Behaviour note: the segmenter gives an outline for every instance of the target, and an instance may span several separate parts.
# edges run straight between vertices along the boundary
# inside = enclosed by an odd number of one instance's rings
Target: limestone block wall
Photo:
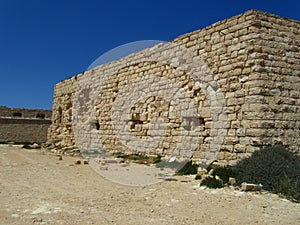
[[[183,152],[192,145],[196,145],[193,152],[193,159],[202,159],[208,157],[208,147],[217,153],[216,158],[220,160],[234,160],[247,156],[262,146],[280,144],[287,146],[294,151],[299,152],[300,132],[300,22],[257,11],[252,10],[245,13],[216,23],[208,27],[181,36],[171,41],[169,47],[159,45],[128,56],[119,60],[100,66],[59,83],[55,86],[53,108],[52,124],[48,133],[48,142],[57,147],[69,149],[77,145],[82,149],[89,148],[98,148],[102,144],[108,151],[145,152],[160,154],[171,154],[178,149]],[[191,100],[175,102],[166,97],[170,94],[187,96]],[[204,71],[199,82],[191,75],[191,71],[197,72],[200,67]],[[168,127],[155,127],[155,121],[158,117]],[[211,92],[215,93],[217,105],[213,101]],[[188,49],[189,54],[179,56]],[[156,140],[163,135],[163,140]],[[186,136],[192,137],[187,141]]]
[[[51,123],[51,110],[22,109],[16,108],[0,107],[0,142],[27,142],[31,143],[35,142],[38,143],[42,143],[47,141],[47,133]]]
[[[52,111],[52,124],[48,130],[48,135],[47,142],[51,144],[54,147],[59,148],[72,149],[76,146],[72,124],[72,113],[74,93],[75,93],[77,86],[77,78],[80,76],[74,76],[55,85],[54,93],[54,97]]]
[[[289,145],[292,149],[299,151],[299,57],[299,25],[299,21],[288,19],[283,19],[277,16],[255,11],[250,11],[243,14],[218,23],[204,29],[178,38],[179,41],[189,46],[193,46],[213,70],[225,95],[228,115],[231,125],[225,140],[224,153],[231,158],[235,157],[237,152],[252,152],[257,149],[257,146],[279,144]]]

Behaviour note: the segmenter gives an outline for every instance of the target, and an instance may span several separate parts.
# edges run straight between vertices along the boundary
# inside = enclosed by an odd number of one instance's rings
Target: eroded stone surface
[[[127,153],[142,152],[146,153],[171,155],[176,151],[183,155],[188,155],[183,148],[178,150],[178,146],[192,143],[196,145],[192,153],[195,160],[211,157],[220,160],[236,160],[249,155],[261,146],[281,144],[289,146],[291,150],[299,152],[300,140],[299,135],[300,119],[300,22],[257,11],[247,11],[246,13],[221,21],[203,29],[176,38],[168,45],[159,45],[131,55],[121,59],[95,68],[58,83],[55,87],[54,95],[52,124],[48,134],[48,142],[65,151],[84,149],[103,148],[111,152],[121,151]],[[194,79],[192,72],[198,72],[190,68],[203,61],[202,76],[200,82]],[[213,91],[217,102],[225,104],[214,104],[210,95]],[[185,50],[190,53],[183,54]],[[198,139],[195,143],[194,136]],[[165,59],[169,57],[171,62]],[[175,99],[170,97],[177,95]]]

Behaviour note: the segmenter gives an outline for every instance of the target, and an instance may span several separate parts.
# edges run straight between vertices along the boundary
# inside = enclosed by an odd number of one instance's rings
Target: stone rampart
[[[245,157],[262,146],[283,144],[299,154],[300,134],[300,22],[253,10],[245,13],[216,23],[208,27],[178,37],[167,45],[160,45],[150,48],[98,67],[61,82],[55,86],[53,107],[52,124],[48,133],[48,141],[54,147],[67,149],[78,144],[81,149],[103,146],[109,151],[140,152],[171,155],[180,145],[183,152],[184,145],[196,144],[193,154],[193,159],[202,159],[208,156],[207,148],[216,153],[215,157],[219,160],[233,160]],[[186,102],[176,102],[167,97],[169,93],[179,96],[178,99],[191,99]],[[199,81],[191,75],[198,71],[200,65],[203,71]],[[167,126],[161,127],[155,123],[158,119]],[[187,136],[192,137],[190,141],[185,142]],[[164,134],[163,140],[156,140]],[[194,142],[193,136],[197,137]]]
[[[50,126],[51,122],[51,110],[42,110],[30,109],[16,108],[0,107],[0,142],[23,142],[34,143],[32,142],[41,143],[46,142],[47,138],[47,131]]]

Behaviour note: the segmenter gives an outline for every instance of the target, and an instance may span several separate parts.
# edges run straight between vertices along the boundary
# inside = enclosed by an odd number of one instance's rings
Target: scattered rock
[[[208,175],[212,175],[214,171],[214,169],[211,169],[208,173]]]
[[[101,170],[108,170],[108,165],[104,164],[106,165],[100,165],[99,168]]]
[[[81,164],[81,160],[76,160],[75,163],[75,165],[80,165]]]
[[[254,184],[246,183],[242,183],[241,186],[241,190],[246,191],[258,191],[259,187],[258,189],[258,185]]]
[[[200,184],[201,183],[197,184],[193,186],[192,185],[192,189],[194,189],[195,190],[200,188]]]
[[[204,174],[203,176],[202,174],[202,180],[209,178],[213,178],[213,176],[208,174]]]
[[[115,159],[106,159],[105,162],[108,163],[117,163],[119,162]]]
[[[35,149],[37,149],[41,148],[41,145],[40,145],[36,143],[33,144],[29,147],[31,147]]]
[[[41,218],[35,218],[35,216],[32,220],[33,223],[38,223],[43,222],[43,219]]]
[[[235,185],[236,183],[236,179],[232,177],[229,177],[229,179],[228,184],[231,185]]]
[[[122,158],[115,158],[115,160],[119,163],[124,163],[124,159]]]
[[[166,178],[163,180],[168,181],[178,181],[178,179],[174,178]]]
[[[202,190],[209,189],[207,186],[200,186],[199,189]]]
[[[60,155],[58,156],[57,157],[58,160],[62,160],[62,156]]]
[[[198,167],[197,171],[197,175],[201,175],[201,176],[205,174],[207,174],[207,170],[205,168],[199,167]]]
[[[215,179],[218,180],[222,181],[223,183],[223,180],[217,175],[215,175]]]
[[[89,165],[88,161],[89,160],[85,160],[84,159],[83,164],[87,165],[88,163]]]

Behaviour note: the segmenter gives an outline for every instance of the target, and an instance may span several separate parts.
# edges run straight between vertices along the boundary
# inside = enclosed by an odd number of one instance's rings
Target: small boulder
[[[214,169],[211,169],[208,173],[209,175],[213,175],[214,171]]]
[[[229,177],[229,179],[228,184],[231,185],[235,185],[236,183],[236,179],[233,177]]]
[[[207,174],[207,170],[205,168],[199,167],[198,167],[197,171],[197,175],[203,176],[201,175]]]
[[[258,185],[254,184],[246,183],[242,183],[241,185],[241,189],[244,191],[258,191],[259,188]]]
[[[75,163],[75,165],[80,165],[81,164],[81,160],[76,160]]]
[[[35,143],[31,145],[33,147],[31,148],[37,149],[41,148],[41,145],[40,145],[36,143]]]
[[[108,170],[108,165],[100,165],[99,169],[102,170]]]

